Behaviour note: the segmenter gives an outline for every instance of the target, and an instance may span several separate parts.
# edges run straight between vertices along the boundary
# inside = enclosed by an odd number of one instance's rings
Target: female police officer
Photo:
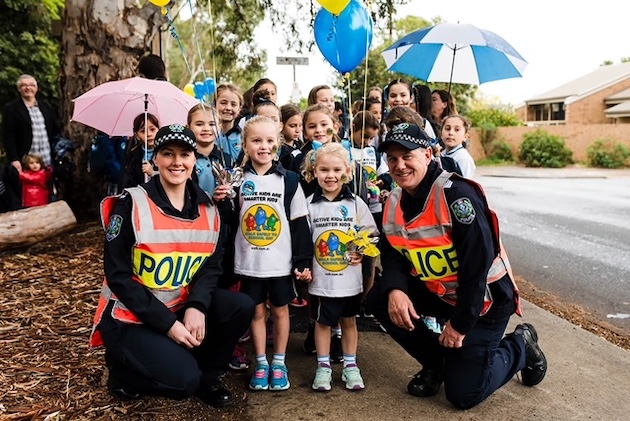
[[[215,406],[225,406],[232,403],[231,394],[219,384],[219,377],[226,369],[235,345],[250,323],[253,316],[254,305],[251,299],[243,294],[217,289],[223,252],[223,232],[217,210],[209,198],[190,178],[195,165],[196,142],[194,133],[180,124],[160,128],[156,136],[154,151],[154,161],[160,172],[144,185],[126,190],[122,196],[106,198],[102,203],[101,212],[106,232],[104,255],[105,279],[94,323],[91,346],[105,345],[109,376],[108,386],[110,393],[121,398],[137,398],[144,394],[154,394],[179,399],[195,394],[205,403]]]
[[[404,123],[393,128],[378,149],[386,153],[390,173],[400,187],[391,192],[383,213],[383,234],[381,247],[382,277],[369,296],[369,302],[379,321],[384,324],[389,334],[412,356],[422,364],[422,369],[408,384],[409,394],[424,397],[435,395],[444,381],[447,399],[455,406],[463,409],[475,406],[508,381],[520,370],[524,385],[533,386],[542,381],[547,369],[546,359],[538,344],[537,331],[529,324],[520,324],[514,332],[502,337],[510,317],[514,312],[520,313],[518,294],[505,253],[501,250],[496,215],[489,209],[480,185],[439,169],[432,157],[428,136],[416,125]],[[447,320],[441,334],[433,333],[422,321],[420,315]]]

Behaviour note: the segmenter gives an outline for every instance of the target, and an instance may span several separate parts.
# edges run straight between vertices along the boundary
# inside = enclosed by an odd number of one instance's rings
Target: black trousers
[[[102,319],[100,327],[106,350],[106,362],[111,374],[118,383],[136,392],[179,399],[194,395],[200,387],[216,384],[220,375],[226,371],[235,345],[250,325],[254,312],[254,302],[244,294],[221,289],[217,289],[213,294],[212,303],[207,315],[206,326],[206,337],[200,346],[190,350],[176,343],[164,334],[159,333],[144,325],[125,324],[115,320],[106,314]],[[182,314],[178,314],[181,321]]]
[[[503,336],[510,317],[495,320],[489,320],[481,317],[470,332],[465,337],[462,348],[457,349],[443,348],[438,341],[439,335],[429,330],[421,320],[416,321],[413,332],[403,329],[393,324],[388,314],[388,295],[382,295],[377,282],[368,295],[368,306],[393,339],[424,367],[441,368],[444,381],[446,398],[455,406],[462,409],[470,408],[480,403],[511,379],[519,371],[525,367],[525,344],[520,336],[510,335]],[[424,287],[420,286],[420,281],[410,282],[409,295],[417,312],[422,315],[448,319],[448,304],[437,303],[438,297],[428,296]]]

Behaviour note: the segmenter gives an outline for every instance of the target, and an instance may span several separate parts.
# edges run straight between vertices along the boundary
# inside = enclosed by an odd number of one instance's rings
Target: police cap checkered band
[[[413,150],[419,148],[424,148],[426,149],[430,147],[430,141],[428,136],[422,128],[414,124],[405,123],[401,123],[388,132],[383,143],[378,147],[379,152],[384,152],[394,143],[398,144],[410,150]]]
[[[172,124],[161,128],[160,128],[156,135],[156,138],[154,144],[154,151],[155,153],[164,146],[168,144],[175,143],[185,144],[195,151],[197,150],[197,144],[194,133],[189,129],[182,125],[178,124]]]

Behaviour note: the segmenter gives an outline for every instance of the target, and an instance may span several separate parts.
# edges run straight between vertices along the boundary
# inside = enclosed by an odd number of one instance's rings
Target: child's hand
[[[150,177],[153,177],[154,173],[153,169],[153,165],[149,162],[147,161],[143,161],[142,166],[142,172]]]
[[[221,185],[217,186],[213,194],[213,199],[217,202],[222,201],[228,198],[231,191],[233,190],[231,185],[227,184],[223,184],[225,185]]]
[[[352,266],[356,266],[362,263],[363,255],[359,253],[355,252],[351,252],[347,255],[349,255],[349,264]]]
[[[309,268],[307,268],[302,271],[298,271],[297,267],[295,270],[294,268],[294,274],[297,280],[303,281],[308,283],[312,281],[312,276],[311,272]]]
[[[388,190],[381,190],[380,193],[380,199],[381,203],[385,203],[387,200],[390,193]]]

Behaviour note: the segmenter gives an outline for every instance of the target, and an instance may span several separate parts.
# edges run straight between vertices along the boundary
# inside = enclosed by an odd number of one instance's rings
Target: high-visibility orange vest
[[[206,205],[199,205],[199,217],[193,220],[183,219],[165,214],[148,196],[147,192],[141,187],[127,189],[132,199],[132,222],[136,240],[131,252],[133,272],[132,279],[145,287],[168,308],[174,312],[181,308],[188,298],[190,281],[209,256],[214,253],[219,236],[220,224],[219,215],[214,206]],[[92,347],[102,346],[103,342],[98,327],[105,309],[110,301],[114,302],[111,315],[114,319],[127,323],[142,323],[133,312],[126,307],[112,292],[105,278],[95,316],[90,343]],[[101,202],[101,220],[105,230],[109,225],[112,211],[117,201],[117,197],[108,197]]]
[[[445,184],[452,176],[478,187],[483,195],[483,189],[475,182],[444,171],[435,181],[432,186],[421,213],[408,222],[404,218],[400,203],[403,189],[397,188],[392,191],[385,205],[383,215],[383,231],[391,245],[412,263],[412,274],[424,282],[430,291],[449,304],[456,305],[457,296],[459,260],[451,237],[452,221],[444,191]],[[509,262],[499,237],[498,219],[494,211],[490,210],[493,232],[498,250],[486,277],[487,284],[497,281],[508,273],[513,285],[517,314],[521,315],[518,289],[515,283]],[[486,284],[483,310],[479,315],[485,315],[492,305],[492,296]]]

